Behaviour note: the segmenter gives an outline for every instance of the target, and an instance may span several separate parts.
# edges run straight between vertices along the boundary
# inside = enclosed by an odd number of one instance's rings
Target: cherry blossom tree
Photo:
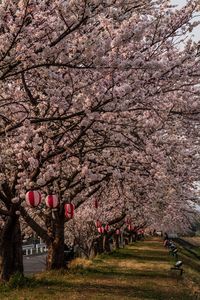
[[[16,271],[23,272],[22,261],[20,221],[20,214],[31,228],[46,242],[49,250],[47,261],[48,268],[59,268],[63,266],[64,256],[64,229],[66,221],[64,214],[64,205],[69,202],[73,202],[77,208],[87,204],[92,195],[100,196],[102,190],[113,189],[107,185],[113,183],[119,186],[121,200],[125,209],[135,220],[135,225],[152,218],[151,223],[155,220],[159,206],[167,214],[171,203],[176,213],[182,207],[185,214],[189,204],[187,194],[191,189],[189,185],[196,179],[195,175],[198,157],[193,161],[192,167],[188,175],[184,173],[191,161],[187,157],[187,151],[193,151],[195,156],[199,145],[191,146],[195,139],[197,121],[193,120],[190,125],[191,131],[189,142],[181,140],[188,138],[187,120],[199,115],[198,88],[199,81],[197,47],[192,41],[185,42],[183,49],[178,46],[185,41],[181,37],[198,24],[193,21],[193,14],[198,5],[197,1],[190,2],[183,8],[178,11],[172,10],[168,1],[99,1],[95,0],[47,1],[26,0],[16,1],[5,0],[0,6],[0,87],[1,91],[0,108],[0,175],[1,185],[0,190],[2,231],[0,260],[1,278],[6,280]],[[46,208],[43,202],[38,209],[26,208],[24,199],[27,190],[41,190],[43,199],[47,194],[57,194],[61,205],[55,211]],[[180,198],[184,188],[184,199],[175,206],[174,201]],[[173,187],[176,191],[172,197],[166,192]],[[111,194],[109,201],[111,206],[117,201]],[[104,217],[111,222],[116,218]]]

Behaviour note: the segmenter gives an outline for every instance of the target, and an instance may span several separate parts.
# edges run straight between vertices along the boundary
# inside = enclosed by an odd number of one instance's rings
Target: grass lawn
[[[186,261],[184,265],[184,273],[181,278],[176,271],[170,271],[170,267],[173,265],[174,261],[168,254],[168,250],[163,247],[162,242],[158,239],[135,243],[109,255],[101,255],[92,260],[77,259],[72,263],[69,271],[57,272],[47,272],[35,275],[34,277],[27,279],[27,283],[28,287],[12,288],[18,282],[16,277],[8,286],[0,286],[0,299],[17,300],[41,300],[45,299],[68,300],[118,300],[135,299],[169,300],[173,299],[184,300],[192,300],[199,299],[200,291],[198,290],[200,281],[200,274],[198,270],[198,263],[184,252],[181,258]]]
[[[195,246],[200,247],[200,237],[196,237],[198,236],[194,237],[183,237],[183,239],[189,242]]]

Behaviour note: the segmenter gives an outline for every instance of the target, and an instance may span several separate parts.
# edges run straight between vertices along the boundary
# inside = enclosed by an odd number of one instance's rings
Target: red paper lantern
[[[138,232],[138,234],[144,234],[144,230],[143,229],[139,229]]]
[[[98,219],[96,222],[96,227],[98,228],[102,226],[102,224]]]
[[[132,221],[130,217],[127,217],[126,222],[127,226],[129,223],[130,225]]]
[[[67,205],[66,203],[64,207],[65,209],[65,214],[66,218],[70,219],[73,218],[74,214],[74,210],[75,208],[73,204],[71,203],[67,203]]]
[[[45,200],[46,204],[46,206],[52,209],[57,207],[59,203],[59,201],[57,195],[48,195]]]
[[[131,224],[128,225],[128,230],[131,231],[133,230],[131,229],[133,229]]]
[[[98,232],[101,234],[105,233],[104,232],[104,227],[102,226],[100,227],[98,227]]]
[[[116,231],[116,235],[120,235],[120,230],[118,228]]]
[[[97,210],[98,206],[98,200],[96,199],[94,199],[94,206]]]
[[[107,231],[107,233],[110,229],[110,227],[107,223],[107,225],[105,225],[105,231]]]
[[[37,207],[41,202],[41,193],[38,191],[28,191],[26,194],[25,199],[28,206],[33,207]]]

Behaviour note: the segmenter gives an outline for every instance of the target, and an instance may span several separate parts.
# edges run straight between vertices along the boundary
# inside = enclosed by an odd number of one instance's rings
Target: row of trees
[[[0,219],[1,223],[0,266],[1,279],[6,280],[16,271],[23,272],[21,227],[26,234],[26,224],[47,244],[48,250],[47,264],[48,269],[64,267],[64,243],[75,239],[77,234],[87,237],[90,242],[89,249],[97,237],[97,229],[94,234],[92,228],[97,220],[111,225],[115,223],[115,228],[123,226],[125,218],[130,217],[134,226],[150,225],[168,229],[172,228],[187,229],[195,216],[193,205],[195,201],[194,182],[198,181],[199,157],[199,114],[200,110],[199,91],[199,67],[198,46],[190,40],[184,40],[183,36],[198,24],[192,20],[194,12],[198,10],[198,1],[188,1],[187,5],[179,10],[173,10],[167,0],[102,1],[96,0],[47,1],[27,0],[16,1],[4,0],[0,5],[0,137]],[[30,190],[40,190],[43,198],[50,194],[57,194],[60,202],[56,210],[46,209],[44,202],[37,208],[28,208],[25,202],[25,193]],[[74,203],[76,217],[70,221],[65,218],[64,207],[65,203]],[[98,212],[93,209],[94,197],[100,202]]]

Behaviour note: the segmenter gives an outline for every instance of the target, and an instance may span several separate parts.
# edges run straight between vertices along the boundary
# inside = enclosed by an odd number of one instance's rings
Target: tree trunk
[[[115,248],[118,249],[120,248],[120,236],[119,235],[115,235],[114,239],[115,243]]]
[[[94,256],[95,256],[104,252],[103,241],[103,236],[100,236],[94,240],[93,243],[92,249],[94,249],[90,252],[92,252]]]
[[[64,241],[61,240],[63,239],[58,239],[57,237],[57,239],[53,241],[50,245],[48,245],[47,263],[46,268],[48,269],[46,270],[59,269],[63,268],[65,267],[64,260]]]
[[[23,274],[23,260],[22,243],[21,230],[19,220],[20,219],[16,216],[9,216],[5,223],[1,236],[0,245],[0,280],[3,281],[8,281],[11,276],[15,273],[19,272],[19,273]]]
[[[105,252],[110,253],[111,252],[110,241],[110,237],[107,235],[104,236],[103,244],[103,248]]]
[[[92,244],[90,254],[90,258],[91,258],[95,257],[98,253],[98,244],[96,239],[95,239]]]
[[[47,259],[46,263],[47,262],[46,266],[47,270],[58,269],[60,269],[66,267],[66,265],[64,259],[64,217],[60,217],[59,221],[54,224],[53,232],[54,238],[52,238],[51,242],[47,244],[48,250]]]
[[[125,245],[128,245],[129,243],[129,239],[127,237],[123,240],[125,241]]]
[[[98,240],[98,254],[102,254],[104,252],[103,243],[103,236],[101,236]]]
[[[129,243],[132,243],[133,241],[133,235],[134,234],[130,233],[129,238]]]

